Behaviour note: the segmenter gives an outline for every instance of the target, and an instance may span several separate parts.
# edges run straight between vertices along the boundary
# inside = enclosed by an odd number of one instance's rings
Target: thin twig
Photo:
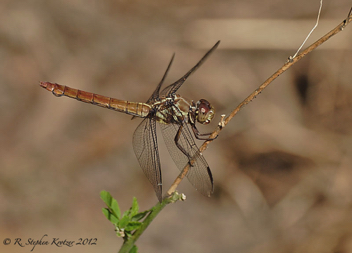
[[[301,59],[306,55],[322,44],[336,34],[343,30],[352,20],[352,7],[347,17],[347,18],[332,30],[311,45],[294,58],[290,57],[289,61],[288,61],[270,77],[253,92],[234,109],[229,116],[224,119],[222,118],[220,122],[221,126],[222,127],[218,126],[214,132],[210,136],[211,139],[215,138],[219,133],[240,110],[246,105],[250,102],[258,95],[273,81],[280,75]],[[175,191],[179,184],[187,174],[190,168],[189,164],[187,164],[176,179],[167,192],[168,195],[170,195]],[[205,141],[199,149],[201,154],[213,140]]]
[[[296,57],[296,56],[298,53],[302,48],[312,33],[316,28],[318,25],[320,17],[323,1],[324,0],[320,0],[320,5],[318,14],[315,26],[313,27],[301,45],[298,49],[297,51],[291,59]]]

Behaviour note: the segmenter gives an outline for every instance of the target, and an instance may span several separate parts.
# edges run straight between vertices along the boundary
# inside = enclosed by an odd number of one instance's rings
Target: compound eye
[[[204,99],[200,99],[197,103],[196,105],[197,107],[197,113],[196,118],[197,116],[197,121],[202,124],[208,124],[213,118],[215,114],[215,110],[208,101]]]

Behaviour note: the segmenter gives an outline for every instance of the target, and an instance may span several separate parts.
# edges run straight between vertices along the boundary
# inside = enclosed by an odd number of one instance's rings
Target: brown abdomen
[[[93,104],[102,107],[114,110],[135,116],[142,117],[146,117],[149,113],[151,109],[150,105],[143,103],[126,101],[108,97],[88,92],[72,88],[54,83],[46,82],[40,82],[40,86],[51,92],[58,97],[65,96],[87,103]]]

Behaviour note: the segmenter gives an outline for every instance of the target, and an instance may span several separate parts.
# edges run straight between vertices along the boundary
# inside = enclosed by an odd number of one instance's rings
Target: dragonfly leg
[[[192,129],[196,138],[199,140],[204,140],[208,141],[216,139],[218,136],[213,137],[215,138],[200,137],[203,136],[209,136],[213,133],[200,133],[198,129],[196,128],[195,124],[190,125],[192,126]]]
[[[180,126],[174,139],[176,145],[181,152],[188,157],[190,166],[192,166],[192,164],[190,162],[191,158],[192,158],[180,144],[179,142],[183,127],[183,125],[180,125]]]

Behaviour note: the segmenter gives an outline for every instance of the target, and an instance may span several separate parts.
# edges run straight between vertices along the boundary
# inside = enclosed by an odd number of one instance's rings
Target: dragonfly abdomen
[[[143,103],[126,101],[104,96],[89,92],[84,91],[61,85],[55,83],[45,82],[40,82],[40,86],[51,92],[58,97],[65,96],[87,103],[93,104],[102,107],[114,110],[135,116],[142,117],[147,117],[151,109],[150,105]]]

